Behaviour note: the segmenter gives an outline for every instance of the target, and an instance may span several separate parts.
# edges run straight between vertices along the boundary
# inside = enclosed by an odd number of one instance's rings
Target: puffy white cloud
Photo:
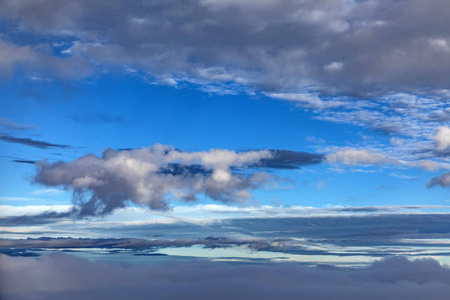
[[[432,136],[434,144],[438,151],[445,151],[449,150],[450,146],[450,128],[446,126],[441,126],[439,127],[438,127],[434,136]]]

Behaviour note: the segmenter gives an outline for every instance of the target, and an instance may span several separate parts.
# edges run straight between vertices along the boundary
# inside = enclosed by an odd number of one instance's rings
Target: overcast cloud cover
[[[354,95],[373,95],[380,93],[447,89],[449,72],[447,39],[449,6],[445,0],[421,1],[327,1],[212,1],[204,0],[174,1],[117,1],[107,6],[101,1],[75,1],[67,5],[56,1],[5,1],[1,10],[9,33],[2,35],[2,73],[8,74],[18,67],[47,76],[70,78],[89,76],[100,69],[124,66],[141,70],[169,83],[176,84],[178,80],[232,82],[260,87],[267,91],[283,91],[298,92],[312,85],[321,93],[347,92]],[[46,41],[41,39],[32,39],[25,45],[16,39],[19,34],[51,38]],[[64,42],[57,42],[56,38],[64,38]]]
[[[179,264],[175,263],[156,265],[133,265],[94,263],[62,253],[55,253],[37,260],[30,258],[12,258],[4,255],[0,256],[1,265],[0,276],[2,299],[49,299],[53,298],[76,299],[122,299],[127,296],[136,299],[147,299],[153,297],[160,299],[204,299],[212,297],[219,299],[246,299],[256,297],[260,299],[273,299],[281,297],[287,299],[384,299],[395,297],[397,299],[441,299],[450,292],[450,270],[431,259],[410,261],[400,258],[393,258],[376,262],[367,268],[357,269],[340,268],[325,266],[313,268],[303,267],[297,264],[245,265],[236,265],[203,261]]]
[[[0,254],[0,299],[91,299],[154,298],[318,299],[443,299],[449,292],[449,240],[448,210],[450,179],[450,2],[445,0],[223,0],[57,1],[0,0]]]

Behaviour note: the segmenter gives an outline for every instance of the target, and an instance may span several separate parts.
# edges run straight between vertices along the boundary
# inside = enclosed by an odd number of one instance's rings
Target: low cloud
[[[308,267],[291,263],[265,264],[232,264],[204,261],[196,261],[148,265],[118,264],[91,261],[62,253],[54,253],[38,258],[0,256],[0,297],[5,300],[32,299],[122,299],[126,298],[145,299],[150,295],[158,299],[207,299],[213,297],[217,299],[315,299],[319,300],[332,299],[358,300],[363,299],[398,299],[402,298],[414,300],[425,299],[436,300],[445,299],[450,292],[450,270],[431,259],[426,259],[410,261],[401,257],[385,259],[362,268],[349,268],[324,265],[315,267]]]

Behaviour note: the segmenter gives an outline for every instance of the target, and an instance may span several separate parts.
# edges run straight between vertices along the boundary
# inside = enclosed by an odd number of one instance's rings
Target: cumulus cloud
[[[146,205],[152,209],[168,210],[170,198],[184,201],[195,201],[200,194],[215,200],[226,202],[241,203],[250,197],[249,191],[260,187],[275,177],[262,171],[250,170],[256,167],[265,167],[286,168],[294,164],[307,163],[318,163],[322,156],[286,151],[265,150],[240,152],[214,149],[201,152],[186,152],[178,150],[170,146],[155,145],[150,148],[117,151],[109,149],[105,151],[101,157],[90,154],[70,162],[61,161],[54,163],[42,161],[36,163],[37,169],[35,181],[46,186],[56,187],[61,186],[68,190],[74,190],[73,201],[78,215],[83,216],[89,215],[106,214],[117,208],[124,207],[127,200],[139,205]],[[243,172],[234,172],[239,168]]]
[[[386,155],[381,153],[370,151],[362,149],[363,150],[353,149],[342,149],[344,150],[339,150],[333,153],[326,155],[326,161],[330,163],[341,163],[352,166],[359,164],[365,164],[369,165],[378,164],[393,164],[398,163],[398,161],[390,158]]]
[[[279,299],[346,299],[351,300],[362,299],[394,299],[405,298],[414,300],[423,299],[437,300],[444,299],[450,292],[450,270],[431,259],[426,259],[410,261],[401,257],[382,260],[361,268],[349,268],[329,266],[308,267],[291,263],[267,264],[230,264],[217,262],[197,261],[175,263],[163,263],[152,265],[128,265],[99,262],[90,262],[84,259],[62,253],[55,253],[36,259],[32,258],[0,256],[0,273],[1,297],[6,300],[15,299],[122,299],[126,298],[145,299],[150,295],[159,299],[206,299],[214,295],[214,299]]]

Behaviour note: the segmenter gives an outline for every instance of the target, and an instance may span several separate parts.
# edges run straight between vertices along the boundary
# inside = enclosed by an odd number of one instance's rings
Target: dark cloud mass
[[[177,199],[185,201],[195,201],[200,194],[218,201],[240,203],[250,197],[249,191],[263,186],[277,178],[262,171],[254,171],[256,167],[269,168],[296,168],[300,165],[317,163],[322,160],[322,156],[300,152],[269,150],[238,152],[214,149],[202,152],[184,152],[169,146],[155,145],[150,148],[117,151],[109,149],[104,152],[102,158],[91,154],[70,162],[62,162],[50,163],[46,161],[36,162],[37,170],[35,181],[46,186],[61,186],[74,192],[74,209],[79,216],[88,216],[108,214],[117,208],[124,207],[128,200],[140,205],[148,205],[151,209],[164,210],[168,209],[170,199]]]
[[[157,299],[283,299],[308,299],[325,300],[338,299],[357,300],[364,299],[371,300],[380,299],[441,300],[446,298],[450,292],[450,270],[431,259],[409,261],[401,257],[382,260],[363,268],[341,268],[328,266],[306,267],[292,263],[286,263],[262,265],[236,265],[224,263],[203,261],[149,265],[129,265],[94,262],[61,253],[55,253],[37,259],[25,257],[11,257],[0,254],[0,297],[5,300],[34,299],[122,299],[126,298],[139,299],[147,299],[151,297]]]
[[[201,82],[230,82],[259,87],[268,92],[275,91],[300,92],[303,88],[313,86],[325,93],[334,94],[336,90],[362,95],[370,95],[383,92],[449,88],[450,65],[449,26],[450,5],[447,0],[373,1],[314,1],[217,1],[201,0],[177,1],[115,1],[106,5],[103,1],[81,0],[65,5],[53,0],[34,2],[19,0],[0,2],[0,15],[6,28],[20,26],[20,33],[35,37],[39,43],[25,45],[17,43],[14,33],[3,35],[0,47],[7,60],[2,60],[1,71],[6,74],[18,66],[64,78],[78,78],[90,75],[102,68],[124,65],[148,72],[163,82],[173,84],[180,81]],[[52,39],[64,38],[64,43],[45,43],[40,37]]]

